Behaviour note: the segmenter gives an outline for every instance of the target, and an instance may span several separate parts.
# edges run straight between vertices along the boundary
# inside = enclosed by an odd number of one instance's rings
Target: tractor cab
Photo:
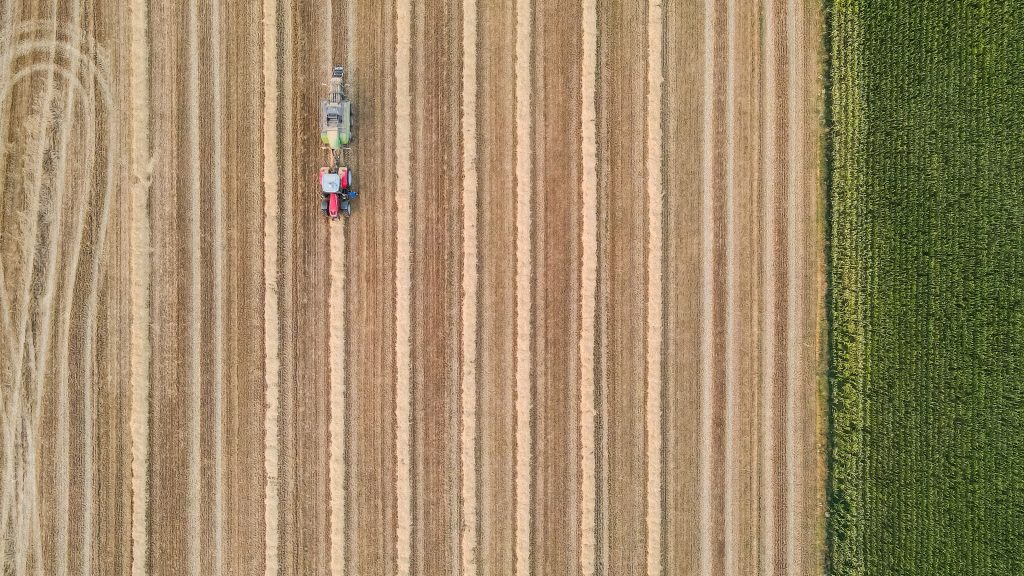
[[[321,185],[323,194],[328,194],[340,192],[341,188],[341,174],[326,172],[321,176]]]
[[[321,208],[322,212],[331,219],[337,219],[343,214],[348,216],[351,210],[350,201],[356,197],[357,193],[352,188],[352,172],[347,168],[343,167],[335,171],[329,168],[325,167],[320,169],[319,179],[322,193]]]

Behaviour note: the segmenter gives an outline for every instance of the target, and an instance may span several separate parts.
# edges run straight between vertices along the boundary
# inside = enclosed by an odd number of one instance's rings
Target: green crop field
[[[830,390],[828,565],[832,575],[1024,575],[1024,1],[830,1],[828,8],[828,122]]]

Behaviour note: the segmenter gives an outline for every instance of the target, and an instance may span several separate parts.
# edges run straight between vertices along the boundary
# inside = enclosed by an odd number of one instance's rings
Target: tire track
[[[50,319],[54,294],[57,288],[56,278],[57,249],[64,211],[58,209],[55,221],[49,222],[49,239],[45,246],[49,252],[44,277],[46,281],[39,309],[42,313],[40,340],[38,344],[32,333],[28,334],[28,350],[31,354],[31,373],[28,386],[35,393],[28,420],[30,432],[26,438],[26,454],[35,454],[35,442],[38,437],[38,417],[47,371],[49,357]],[[59,574],[67,574],[68,546],[68,458],[67,381],[59,372],[57,380],[58,414],[55,434],[57,441],[56,492],[57,514],[63,521],[57,523],[54,569]],[[20,78],[31,76],[35,71],[52,69],[53,74],[62,76],[67,85],[63,111],[69,110],[74,104],[75,90],[85,92],[74,68],[65,70],[48,63],[36,63],[15,74],[12,84],[4,87],[4,101],[9,87],[15,85]],[[58,156],[54,174],[64,175],[70,133],[69,122],[65,122],[59,130]],[[35,469],[30,462],[28,466],[30,485],[26,490],[26,501],[36,504],[38,496],[34,481]],[[42,567],[41,545],[37,514],[33,514],[34,520],[32,545],[37,551],[37,560]],[[63,205],[64,185],[55,186],[56,205]],[[68,274],[72,279],[76,276],[78,247],[76,242],[72,267]],[[86,130],[87,141],[92,141],[92,122]],[[65,51],[72,55],[74,49],[69,47]],[[80,215],[78,230],[84,220]],[[38,46],[48,48],[44,42]],[[60,356],[66,359],[66,343],[65,354]],[[20,390],[23,384],[16,384]],[[67,296],[62,302],[70,300]]]
[[[477,510],[478,506],[477,381],[477,341],[478,285],[477,270],[479,266],[477,223],[478,219],[477,124],[477,21],[476,0],[463,0],[462,56],[462,142],[463,154],[462,173],[463,243],[462,298],[461,307],[462,315],[461,398],[462,402],[461,461],[462,482],[461,491],[462,514],[461,533],[462,574],[468,576],[477,574],[478,519]]]
[[[70,264],[65,267],[64,296],[58,300],[59,330],[57,352],[58,364],[56,378],[58,389],[56,434],[57,440],[57,523],[55,569],[57,574],[67,574],[70,551],[68,546],[70,478],[69,408],[67,368],[74,288],[78,276],[80,257],[84,235],[86,210],[76,210],[77,215],[72,236]],[[82,570],[88,570],[91,560],[92,476],[92,352],[96,320],[95,307],[99,277],[99,265],[105,240],[109,211],[109,199],[113,183],[112,172],[113,162],[108,155],[104,192],[104,206],[101,218],[98,249],[94,249],[92,272],[89,278],[92,284],[87,304],[84,326],[85,338],[83,356],[85,362],[83,384],[83,411],[87,428],[83,433],[82,467],[83,497]],[[48,298],[42,306],[44,331],[36,354],[42,358],[42,365],[36,372],[45,380],[49,355],[49,316],[52,309],[52,290],[47,289]],[[55,174],[64,174],[71,121],[66,113],[61,132],[61,150]],[[48,277],[52,279],[57,265],[57,244],[63,213],[60,209],[50,242],[51,252]],[[95,142],[96,132],[93,98],[88,98],[86,142]],[[76,77],[76,69],[68,74],[69,83],[66,110],[73,108],[73,86],[86,93]],[[75,58],[76,67],[89,60],[72,45],[81,39],[76,33],[68,44],[69,55]],[[32,417],[35,429],[29,438],[38,438],[38,411],[41,404],[43,381],[37,382],[36,413]],[[106,79],[99,79],[108,118],[114,113]],[[115,127],[111,124],[107,129],[106,150],[110,151],[112,142],[116,141]],[[65,206],[63,185],[58,187],[58,201],[54,205]],[[78,31],[79,13],[77,9],[72,17],[72,30]],[[96,160],[93,153],[86,174],[92,174]],[[92,80],[98,78],[95,68],[87,66]],[[87,200],[92,191],[87,187],[84,194]]]
[[[68,566],[69,483],[69,421],[68,385],[65,373],[67,361],[67,329],[58,340],[58,358],[63,359],[63,366],[59,367],[55,380],[57,384],[57,419],[55,430],[57,443],[56,474],[54,479],[56,486],[57,530],[55,541],[54,569],[57,575],[67,574]],[[56,221],[50,223],[50,256],[47,268],[47,278],[50,278],[41,308],[43,316],[40,326],[44,327],[36,354],[41,355],[42,363],[34,372],[42,376],[41,381],[36,383],[37,389],[36,410],[41,405],[40,398],[47,371],[50,325],[49,319],[56,283],[52,280],[56,273],[59,235],[63,218],[63,210],[57,210]],[[72,264],[66,272],[64,286],[68,287],[59,302],[71,302],[70,294],[78,268],[77,262],[80,242],[74,242]],[[62,128],[60,138],[60,151],[56,174],[64,174],[70,130]],[[81,86],[70,80],[74,72],[68,74],[69,83],[64,110],[74,105],[75,88],[81,90]],[[58,186],[55,196],[56,205],[63,206],[64,186]],[[76,236],[80,237],[84,218],[79,216]],[[70,306],[64,306],[68,311],[63,325],[67,327],[70,322]],[[84,209],[78,213],[84,215]],[[30,437],[36,437],[35,431]]]
[[[664,365],[663,336],[663,299],[662,268],[664,263],[663,246],[663,214],[664,194],[662,189],[663,167],[662,116],[663,52],[662,23],[663,15],[660,0],[648,0],[648,63],[647,76],[648,92],[646,116],[647,130],[646,172],[648,199],[647,326],[646,351],[647,384],[646,401],[647,453],[647,576],[661,576],[663,568],[662,546],[663,494],[662,457],[662,377]]]
[[[132,137],[132,166],[133,176],[131,214],[131,303],[132,309],[131,332],[131,394],[130,421],[132,458],[131,567],[133,576],[144,576],[148,569],[148,503],[150,379],[151,345],[150,323],[151,237],[149,198],[153,161],[149,137],[150,68],[148,26],[148,0],[131,0],[131,73],[130,78],[133,114]]]
[[[410,386],[411,346],[411,268],[409,264],[412,258],[410,233],[412,224],[410,200],[411,188],[411,121],[410,102],[411,0],[398,0],[396,4],[397,26],[395,79],[396,83],[395,110],[396,222],[396,277],[395,281],[396,299],[395,325],[396,391],[395,407],[396,429],[396,476],[395,481],[397,500],[396,548],[397,572],[399,576],[409,576],[412,551],[411,434],[411,390]]]
[[[45,87],[40,103],[40,112],[43,124],[31,144],[36,145],[36,152],[30,158],[39,158],[39,166],[32,178],[29,188],[35,188],[29,193],[30,212],[31,216],[28,220],[28,228],[22,237],[28,239],[22,246],[23,253],[20,262],[26,263],[24,269],[23,288],[17,302],[17,309],[22,311],[21,323],[16,333],[14,380],[17,384],[15,392],[17,414],[21,413],[21,395],[24,379],[24,362],[27,352],[25,347],[29,321],[31,315],[29,309],[35,271],[35,258],[38,251],[37,246],[38,226],[42,180],[42,165],[46,142],[44,135],[46,128],[46,118],[50,113],[54,96],[53,81],[57,69],[54,64],[57,53],[57,5],[54,1],[52,17],[41,21],[43,25],[49,24],[53,25],[52,40],[37,40],[39,46],[49,52],[44,69],[47,73]],[[22,557],[17,557],[16,562],[23,562]]]
[[[459,307],[461,287],[461,171],[463,156],[460,146],[461,100],[459,93],[462,47],[461,1],[434,0],[416,7],[412,33],[413,172],[419,175],[411,195],[415,206],[434,204],[434,209],[417,211],[413,218],[412,261],[412,421],[413,545],[412,570],[424,574],[458,572],[461,566],[460,471],[460,385],[461,321]],[[438,191],[432,199],[428,191]]]
[[[516,425],[516,464],[515,575],[526,576],[532,572],[530,511],[531,505],[533,427],[531,370],[532,366],[532,304],[533,298],[531,286],[532,260],[532,201],[529,185],[533,175],[530,145],[532,132],[531,115],[531,40],[532,28],[530,0],[517,0],[515,69],[516,97],[516,287],[516,390],[515,403]]]
[[[596,85],[597,65],[597,0],[583,0],[582,36],[583,48],[581,85],[582,103],[581,119],[582,173],[582,215],[580,303],[581,325],[579,346],[580,386],[580,405],[579,410],[580,428],[581,498],[580,571],[583,576],[595,575],[597,567],[597,536],[596,516],[597,496],[595,381],[595,326],[598,240],[597,235],[597,140],[596,109],[597,89]]]
[[[52,105],[53,63],[56,52],[56,28],[53,30],[54,41],[38,41],[50,53],[45,62],[33,69],[47,72],[46,86],[40,104],[43,125],[26,148],[34,148],[39,151],[27,158],[39,158],[40,166],[29,183],[29,205],[27,223],[19,223],[18,228],[23,239],[19,261],[24,264],[20,279],[24,286],[17,298],[14,311],[22,310],[22,315],[16,328],[12,358],[13,362],[11,382],[7,385],[14,389],[3,396],[11,398],[11,402],[4,405],[5,411],[3,423],[4,433],[4,448],[2,453],[9,456],[4,458],[3,487],[15,487],[3,490],[0,500],[0,542],[12,542],[15,566],[23,571],[27,560],[25,547],[29,541],[25,538],[8,539],[10,521],[16,521],[16,531],[21,535],[25,530],[21,523],[27,521],[25,515],[11,509],[11,491],[25,492],[20,478],[16,478],[16,462],[22,462],[24,457],[15,451],[16,445],[15,437],[24,435],[15,428],[15,421],[21,422],[23,411],[22,399],[28,322],[29,318],[29,300],[33,285],[41,180],[41,164],[46,142],[42,133],[46,128],[46,117]],[[13,95],[14,81],[4,90],[9,89]],[[22,498],[22,505],[29,505],[29,500]],[[53,18],[45,22],[55,22],[55,13]],[[19,442],[17,448],[23,448]]]
[[[38,307],[42,315],[40,340],[42,344],[37,344],[31,330],[26,336],[27,351],[30,355],[28,382],[13,382],[19,392],[24,387],[34,393],[28,417],[28,433],[25,438],[25,452],[31,458],[27,465],[29,484],[25,489],[24,500],[34,506],[37,502],[37,491],[35,485],[35,467],[31,457],[36,453],[35,446],[38,435],[38,415],[45,381],[48,358],[51,305],[56,287],[55,279],[56,273],[57,245],[63,212],[59,210],[55,220],[48,223],[49,241],[43,245],[48,253],[42,299]],[[67,70],[57,66],[55,58],[52,62],[38,62],[21,69],[3,87],[0,101],[6,101],[8,95],[19,81],[44,70],[56,76],[61,76],[68,87],[63,111],[74,105],[74,90],[84,91],[74,68]],[[15,53],[19,55],[29,54],[34,50],[54,50],[55,54],[66,52],[77,68],[82,55],[66,42],[56,43],[30,40],[16,44]],[[57,491],[58,513],[67,519],[67,453],[63,451],[63,467],[58,465]],[[57,164],[53,173],[63,175],[70,130],[66,121],[59,130]],[[61,571],[60,562],[64,562],[63,572],[66,572],[67,550],[66,526],[62,525],[57,537],[57,547],[65,551],[56,558],[57,569]],[[32,21],[19,26],[19,34],[31,33],[48,25],[48,21]],[[56,436],[58,445],[67,445],[67,420],[61,422],[58,417]],[[37,514],[32,514],[33,529],[32,546],[38,550],[41,546],[37,538],[39,529]],[[61,377],[58,386],[58,398],[64,390],[63,415],[67,412],[66,383]],[[93,124],[90,120],[85,134],[91,141]],[[55,186],[57,199],[63,198],[63,186]],[[11,421],[11,417],[22,413],[20,405],[17,414],[5,417],[5,423]],[[37,553],[37,559],[41,564],[42,556]],[[88,117],[93,117],[90,106]]]
[[[667,264],[665,284],[667,317],[665,330],[667,361],[665,376],[665,492],[666,504],[664,553],[667,574],[699,574],[702,541],[700,500],[702,473],[700,452],[702,448],[701,393],[703,363],[700,356],[702,329],[702,286],[701,199],[703,195],[703,121],[703,50],[705,19],[701,2],[687,4],[664,4],[666,24],[665,99],[665,154],[667,218],[665,233]]]
[[[349,457],[350,506],[345,530],[351,546],[347,561],[349,574],[394,574],[398,571],[397,552],[398,497],[396,482],[398,477],[397,412],[397,318],[400,301],[409,302],[409,292],[400,297],[396,291],[399,261],[410,258],[408,244],[403,254],[397,253],[397,195],[409,193],[397,186],[397,155],[402,153],[396,141],[397,76],[396,71],[396,6],[389,1],[361,0],[354,5],[354,20],[365,33],[354,36],[358,83],[353,93],[357,116],[356,141],[352,151],[363,197],[358,202],[357,214],[347,222],[349,259],[347,266],[351,288],[347,319],[350,333],[347,402],[350,416]],[[407,158],[411,148],[406,130],[404,152]]]
[[[601,396],[608,418],[602,422],[606,437],[603,487],[607,492],[607,508],[602,511],[607,526],[605,570],[610,574],[647,572],[647,516],[648,498],[647,424],[646,420],[648,372],[646,349],[648,304],[647,298],[649,226],[647,172],[647,123],[649,38],[646,30],[648,3],[625,3],[603,0],[598,4],[600,33],[599,44],[601,62],[600,97],[599,170],[602,210],[602,265],[604,340]],[[623,22],[637,22],[636,26],[622,26]]]
[[[23,525],[32,519],[28,517],[35,502],[27,498],[22,498],[23,513],[11,509],[11,492],[16,491],[22,494],[32,489],[32,480],[24,467],[33,464],[23,459],[33,457],[19,441],[20,454],[15,452],[15,435],[24,436],[24,427],[20,432],[14,428],[15,422],[21,423],[23,416],[22,396],[24,385],[24,363],[26,352],[25,346],[28,339],[29,302],[33,285],[38,225],[43,156],[46,141],[42,133],[46,128],[46,118],[52,106],[53,90],[53,79],[56,69],[53,64],[56,54],[56,5],[53,6],[53,17],[44,21],[53,23],[53,40],[49,42],[39,41],[50,53],[42,69],[48,72],[41,102],[42,126],[34,141],[28,144],[27,148],[35,147],[38,151],[28,158],[39,158],[39,166],[29,184],[29,217],[26,230],[22,230],[23,245],[19,263],[25,263],[21,279],[23,286],[14,311],[22,310],[21,324],[16,330],[13,360],[11,402],[4,405],[5,412],[3,421],[4,435],[3,486],[7,487],[0,496],[0,542],[9,543],[9,521],[14,520],[17,534],[22,535],[29,529]],[[26,547],[33,538],[19,537],[13,540],[14,565],[18,573],[24,573],[28,560]],[[24,478],[16,478],[16,461],[22,462],[21,472]],[[13,91],[14,82],[5,87],[4,101],[8,90]],[[6,554],[7,549],[0,552]]]
[[[0,84],[10,85],[12,51],[10,47],[13,35],[14,24],[19,18],[18,10],[20,2],[5,2],[0,7],[3,11],[3,26],[0,30],[0,40],[3,44],[3,50],[0,50]],[[0,325],[3,329],[3,334],[8,335],[13,334],[10,305],[7,289],[7,283],[3,260],[0,256]],[[6,120],[10,115],[5,98],[0,104],[0,117],[4,120],[0,125],[0,142],[8,142],[8,133],[11,123]],[[0,149],[0,166],[6,166],[7,147],[3,145]],[[0,227],[6,228],[5,214],[0,214]],[[0,187],[0,206],[5,205],[3,195],[5,189]],[[7,404],[0,398],[0,411]],[[0,508],[0,515],[5,515],[6,508]],[[4,344],[8,344],[8,338],[4,338]],[[9,354],[13,356],[13,348]]]
[[[785,488],[787,508],[785,551],[787,573],[803,574],[804,568],[797,544],[801,540],[800,521],[804,499],[798,492],[796,472],[804,466],[799,457],[803,452],[798,446],[796,426],[801,420],[797,406],[797,394],[806,384],[800,381],[806,377],[801,360],[801,347],[804,341],[802,320],[798,316],[801,309],[801,297],[804,293],[801,272],[804,265],[801,240],[804,234],[800,194],[803,184],[800,180],[804,175],[801,141],[804,113],[799,108],[798,93],[802,87],[799,81],[801,53],[804,42],[801,36],[802,27],[798,25],[798,0],[785,0],[787,69],[786,132],[787,159],[790,164],[786,183],[787,273],[786,314],[787,338],[785,343],[787,368],[785,442]]]
[[[89,573],[92,561],[92,529],[94,506],[94,470],[93,463],[95,436],[95,424],[93,384],[94,375],[92,358],[94,353],[97,324],[98,298],[102,253],[105,248],[110,209],[110,199],[108,194],[104,201],[102,221],[99,233],[98,250],[94,260],[92,272],[93,283],[87,305],[86,320],[86,336],[83,355],[87,362],[84,380],[86,395],[82,405],[86,420],[86,428],[83,434],[85,444],[83,454],[83,467],[84,471],[83,484],[84,504],[83,517],[83,573]]]
[[[479,121],[477,134],[479,183],[477,192],[479,221],[478,344],[477,387],[479,524],[478,573],[471,576],[506,576],[514,571],[515,537],[515,416],[516,260],[515,233],[516,211],[515,182],[515,91],[509,88],[515,73],[513,54],[515,46],[515,1],[478,2],[478,101]]]
[[[95,342],[100,282],[100,265],[104,258],[107,236],[110,220],[111,197],[114,192],[114,168],[115,162],[112,156],[115,142],[119,142],[117,121],[108,120],[117,114],[109,88],[109,79],[94,72],[91,77],[101,79],[100,84],[108,117],[106,166],[103,190],[103,202],[98,226],[97,241],[94,249],[91,274],[92,281],[86,307],[84,351],[83,356],[86,360],[84,383],[85,398],[83,407],[86,423],[83,465],[84,471],[83,488],[85,508],[83,512],[83,573],[90,573],[92,556],[93,474],[94,431],[93,390],[93,357]],[[90,38],[93,53],[96,49],[94,38]]]

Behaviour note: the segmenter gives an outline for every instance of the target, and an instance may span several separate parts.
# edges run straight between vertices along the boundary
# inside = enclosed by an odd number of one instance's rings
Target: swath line
[[[223,166],[222,78],[224,62],[222,62],[220,0],[212,0],[211,29],[213,67],[212,87],[213,91],[213,146],[214,150],[213,201],[214,260],[213,285],[214,310],[213,315],[213,402],[214,410],[213,435],[215,457],[214,464],[214,499],[212,515],[214,538],[214,570],[220,573],[224,570],[224,491],[223,487],[224,471],[224,441],[223,422],[225,417],[223,397],[224,391],[224,301],[227,291],[225,285],[225,259],[226,243],[224,193],[222,176]]]
[[[516,335],[516,465],[515,478],[516,508],[515,531],[515,572],[517,576],[526,576],[532,572],[530,516],[532,469],[532,394],[531,386],[532,300],[531,272],[532,268],[532,223],[530,185],[532,179],[531,120],[531,39],[532,13],[530,0],[518,0],[516,11],[516,207],[517,211],[516,230],[516,312],[517,316]]]
[[[397,571],[399,576],[409,576],[411,560],[412,507],[411,482],[411,395],[410,380],[411,360],[410,355],[411,239],[411,208],[410,204],[411,182],[411,128],[410,105],[411,0],[397,0],[396,5],[397,20],[395,124],[396,128],[396,286],[396,341],[395,345],[396,365],[396,484],[397,504],[396,547]]]
[[[188,4],[187,38],[189,43],[188,64],[189,109],[188,124],[189,197],[190,201],[189,219],[190,235],[190,309],[189,328],[190,354],[188,366],[189,394],[189,404],[187,408],[188,432],[189,439],[187,476],[188,486],[186,494],[186,568],[191,575],[200,574],[200,549],[202,545],[200,521],[201,413],[201,281],[200,212],[199,119],[199,86],[197,14],[199,0],[190,0]]]
[[[649,576],[660,576],[663,570],[662,557],[662,502],[663,498],[662,465],[661,395],[662,391],[663,294],[662,279],[663,241],[662,219],[664,198],[662,190],[662,91],[663,83],[662,22],[663,14],[660,0],[650,0],[648,7],[648,39],[647,147],[646,167],[648,202],[647,321],[646,349],[647,357],[646,423],[647,441],[647,572]]]
[[[462,200],[463,212],[462,331],[462,363],[461,384],[462,413],[461,450],[462,480],[461,494],[462,512],[461,542],[462,554],[462,573],[468,576],[476,573],[478,537],[477,530],[477,395],[477,295],[478,239],[477,220],[478,216],[477,133],[477,21],[476,0],[463,0],[462,142],[463,150],[463,181]]]
[[[777,528],[775,520],[776,490],[773,475],[775,464],[775,421],[774,398],[777,387],[775,369],[775,280],[775,242],[776,164],[778,160],[776,148],[776,82],[775,75],[776,59],[775,0],[765,0],[764,38],[763,45],[765,63],[764,86],[763,164],[762,245],[762,352],[761,367],[762,379],[760,429],[761,468],[760,472],[761,500],[760,521],[760,550],[761,560],[759,568],[764,576],[773,576],[777,573],[775,543]]]
[[[329,467],[331,512],[330,525],[330,562],[332,574],[342,574],[344,566],[344,546],[345,505],[344,488],[345,424],[346,405],[345,400],[345,321],[344,317],[345,289],[345,242],[344,229],[339,226],[330,226],[330,295],[329,310],[330,418],[330,462]]]
[[[132,157],[133,168],[131,242],[131,297],[132,307],[131,330],[131,398],[130,421],[132,452],[132,576],[145,576],[148,568],[148,502],[150,359],[151,355],[150,328],[151,238],[149,207],[149,195],[153,165],[153,158],[149,143],[149,77],[148,0],[131,0],[131,23],[131,81],[133,116],[133,136]]]
[[[595,446],[595,363],[594,358],[597,267],[597,180],[596,159],[597,155],[596,132],[597,16],[596,0],[584,0],[582,28],[583,47],[581,80],[582,110],[581,114],[583,183],[582,188],[582,252],[580,292],[581,330],[579,345],[580,385],[580,453],[581,479],[580,494],[581,502],[580,571],[583,576],[593,576],[596,570],[596,500],[597,496]]]
[[[278,76],[277,29],[278,0],[263,0],[263,79],[264,101],[263,121],[264,237],[264,307],[265,401],[266,405],[265,420],[264,458],[265,472],[264,517],[265,529],[264,533],[265,575],[278,576],[279,570],[279,445],[279,390],[280,370],[278,290],[278,228],[279,224],[278,181],[279,159],[277,155],[278,141],[276,121],[278,110],[277,80]]]
[[[737,560],[736,517],[738,510],[735,493],[737,482],[735,477],[739,469],[736,462],[735,448],[736,358],[736,292],[735,283],[736,241],[735,180],[734,176],[736,151],[735,138],[735,80],[736,72],[735,59],[736,27],[735,4],[730,0],[726,4],[727,36],[726,77],[726,180],[725,209],[726,213],[725,272],[726,323],[725,332],[725,372],[724,459],[726,464],[724,488],[724,534],[725,548],[724,571],[727,576],[734,576],[737,572]]]
[[[345,327],[344,314],[345,244],[344,229],[332,225],[330,232],[330,297],[329,312],[330,332],[329,336],[330,362],[330,460],[329,468],[331,513],[330,522],[330,562],[332,574],[341,574],[344,568],[345,542],[344,534],[345,514],[344,479],[345,433],[345,416],[346,410],[344,385],[345,379]]]

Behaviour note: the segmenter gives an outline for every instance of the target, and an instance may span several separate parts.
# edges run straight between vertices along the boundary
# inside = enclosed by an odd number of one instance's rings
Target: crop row
[[[828,567],[832,574],[1024,574],[1024,176],[1024,2],[896,2],[832,0],[828,8],[829,214],[830,411],[828,521]]]

